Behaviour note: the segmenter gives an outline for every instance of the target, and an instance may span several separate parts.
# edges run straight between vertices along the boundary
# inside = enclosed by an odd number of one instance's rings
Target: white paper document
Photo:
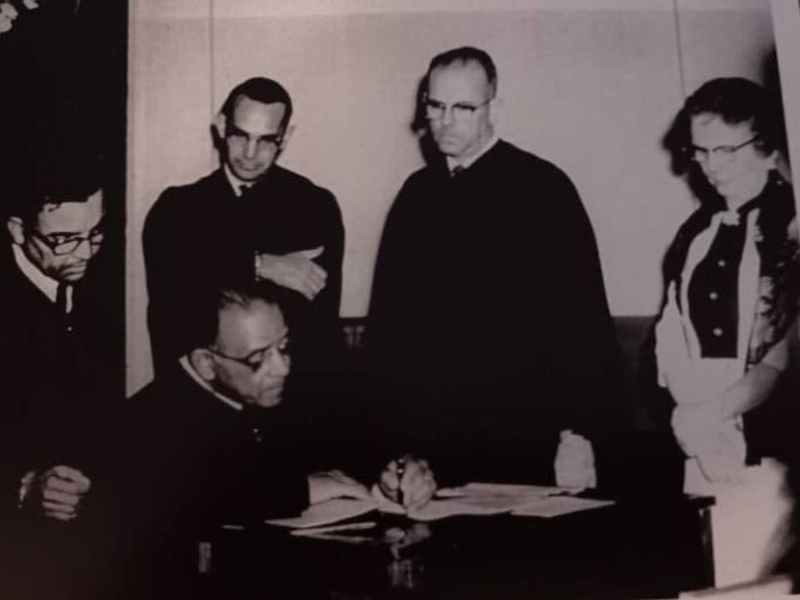
[[[408,515],[411,519],[419,521],[432,521],[452,516],[465,515],[490,515],[506,513],[525,506],[533,500],[529,497],[521,496],[510,496],[480,496],[445,498],[435,498],[425,505],[421,509],[409,511]]]
[[[268,520],[269,524],[301,529],[325,526],[362,515],[374,510],[395,514],[406,514],[410,519],[418,521],[432,521],[452,516],[469,515],[490,515],[506,513],[522,516],[551,517],[607,505],[614,502],[571,497],[564,494],[575,490],[554,487],[501,484],[472,483],[464,486],[439,490],[436,497],[419,509],[408,511],[396,503],[386,498],[374,487],[371,499],[336,498],[312,505],[297,517]]]
[[[462,486],[447,488],[443,488],[437,491],[436,496],[441,498],[471,496],[521,496],[543,497],[565,493],[572,493],[580,491],[562,487],[515,484],[487,483],[482,482],[473,482]]]
[[[517,508],[512,511],[512,515],[523,516],[546,517],[553,517],[565,514],[612,505],[615,501],[605,500],[598,500],[582,498],[578,498],[570,496],[554,496],[540,499],[522,507]]]
[[[367,500],[344,498],[337,498],[311,505],[297,517],[268,520],[268,524],[297,528],[305,528],[318,527],[362,515],[375,510],[377,503],[372,500]]]

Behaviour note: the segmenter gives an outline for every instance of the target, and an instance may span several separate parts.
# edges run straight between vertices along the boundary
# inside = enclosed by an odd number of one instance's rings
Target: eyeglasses
[[[283,137],[283,133],[269,134],[258,136],[253,136],[235,127],[231,126],[226,131],[226,138],[231,144],[239,146],[244,146],[253,141],[255,142],[258,150],[275,150],[279,148],[282,142]]]
[[[717,156],[720,162],[727,163],[732,161],[738,151],[758,140],[760,136],[755,136],[738,145],[722,145],[709,149],[694,145],[690,146],[689,150],[692,160],[699,162],[707,162],[711,156]]]
[[[255,350],[246,356],[242,357],[235,357],[218,351],[212,348],[207,348],[213,355],[238,363],[254,372],[258,372],[266,363],[275,358],[278,357],[285,361],[291,356],[291,343],[289,337],[283,337],[280,341],[260,349]]]
[[[74,253],[84,242],[88,242],[92,249],[95,249],[103,243],[105,234],[103,230],[99,229],[92,230],[89,234],[81,236],[68,234],[60,234],[44,235],[34,229],[29,229],[28,233],[46,245],[54,255],[64,255]]]
[[[464,121],[474,116],[477,110],[489,104],[494,98],[491,98],[479,104],[473,104],[462,102],[455,103],[449,106],[439,101],[425,97],[423,103],[425,110],[426,118],[430,120],[437,120],[442,119],[449,110],[454,120]]]

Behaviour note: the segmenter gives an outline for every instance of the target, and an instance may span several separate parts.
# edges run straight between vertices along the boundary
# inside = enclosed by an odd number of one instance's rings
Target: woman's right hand
[[[703,402],[678,404],[673,411],[671,421],[673,432],[680,447],[688,457],[694,457],[701,453],[708,448],[723,422],[722,408],[721,401],[716,399],[711,399]]]

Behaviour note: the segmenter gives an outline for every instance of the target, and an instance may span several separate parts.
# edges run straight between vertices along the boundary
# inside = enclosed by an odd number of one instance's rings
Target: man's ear
[[[203,380],[210,383],[216,378],[216,372],[214,368],[214,364],[213,357],[210,351],[204,348],[199,348],[192,351],[189,355],[189,361],[195,370]]]
[[[212,125],[218,135],[219,139],[224,140],[226,136],[226,117],[221,111],[217,113],[212,121]]]
[[[295,124],[288,124],[283,134],[281,139],[281,143],[279,149],[282,152],[286,148],[291,137],[295,129]]]
[[[24,225],[21,218],[16,216],[12,216],[8,218],[7,224],[7,228],[14,244],[21,245],[25,242]]]
[[[498,122],[502,121],[505,108],[505,103],[503,98],[495,96],[491,102],[490,107],[489,116],[488,120],[492,126],[496,126]]]
[[[778,150],[774,150],[766,157],[770,170],[778,169],[781,156],[780,152]]]

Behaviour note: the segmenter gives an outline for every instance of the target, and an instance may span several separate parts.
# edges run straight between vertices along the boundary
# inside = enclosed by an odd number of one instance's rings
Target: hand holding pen
[[[408,510],[418,509],[429,501],[435,492],[437,487],[433,474],[426,460],[419,460],[409,455],[393,460],[385,467],[380,477],[379,486],[385,496]]]

